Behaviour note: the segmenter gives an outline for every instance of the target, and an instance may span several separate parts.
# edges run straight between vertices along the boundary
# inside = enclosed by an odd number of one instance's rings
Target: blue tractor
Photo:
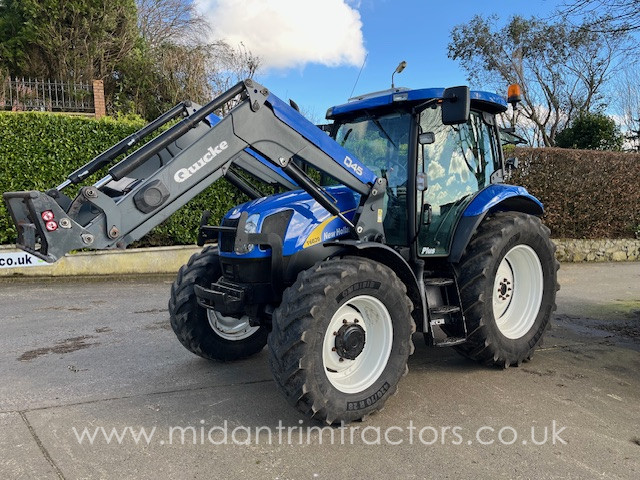
[[[205,211],[198,236],[200,246],[212,242],[181,268],[171,290],[169,309],[171,325],[180,342],[191,352],[208,359],[227,361],[248,357],[268,346],[270,363],[275,380],[289,402],[304,414],[329,424],[354,421],[380,409],[397,388],[413,349],[414,332],[421,332],[429,346],[447,346],[483,364],[508,368],[529,360],[542,339],[555,306],[558,267],[548,229],[540,221],[544,206],[523,188],[504,183],[506,169],[496,117],[508,109],[501,96],[457,87],[445,89],[392,89],[358,97],[327,111],[328,125],[315,126],[291,106],[251,80],[245,80],[202,107],[184,102],[69,175],[66,181],[48,192],[11,192],[3,194],[18,230],[18,246],[50,262],[76,248],[122,248],[141,237],[222,176],[253,199],[228,211],[219,226],[210,226]],[[109,164],[175,117],[181,120],[112,166],[100,181],[80,188],[74,199],[63,192]],[[214,115],[231,102],[235,106],[220,118]],[[265,196],[261,190],[265,184],[280,192]]]

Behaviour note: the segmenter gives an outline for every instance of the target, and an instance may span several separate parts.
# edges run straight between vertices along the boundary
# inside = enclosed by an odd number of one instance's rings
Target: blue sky
[[[404,72],[395,75],[395,85],[413,88],[432,87],[442,87],[468,83],[464,72],[457,63],[447,57],[447,47],[453,26],[467,21],[477,14],[488,16],[495,13],[504,21],[511,15],[550,17],[561,0],[501,0],[487,1],[457,0],[453,2],[422,0],[346,0],[350,7],[359,13],[363,44],[366,51],[366,61],[353,95],[390,88],[391,75],[400,60],[406,60],[408,65]],[[312,61],[283,68],[263,70],[256,79],[283,99],[293,98],[313,120],[321,121],[328,106],[346,102],[351,93],[362,64],[355,65],[352,58],[351,65],[331,66]],[[324,26],[325,36],[331,36],[336,34],[331,23]]]

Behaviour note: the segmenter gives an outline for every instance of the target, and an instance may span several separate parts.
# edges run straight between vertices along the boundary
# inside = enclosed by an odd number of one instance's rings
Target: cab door
[[[452,126],[442,125],[440,107],[425,109],[420,115],[420,143],[418,147],[418,171],[425,175],[427,189],[417,194],[418,250],[418,256],[448,256],[453,232],[460,216],[475,194],[490,184],[491,175],[499,166],[500,158],[497,149],[497,133],[492,116],[483,116],[482,112],[472,111],[468,123]]]

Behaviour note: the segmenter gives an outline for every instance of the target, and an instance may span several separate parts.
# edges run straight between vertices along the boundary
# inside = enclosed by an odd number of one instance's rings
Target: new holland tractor
[[[456,351],[483,364],[507,368],[528,360],[542,339],[555,306],[557,267],[548,229],[540,221],[544,206],[523,188],[504,183],[506,169],[496,117],[508,109],[503,97],[465,87],[414,89],[397,88],[358,97],[327,111],[328,125],[317,126],[259,84],[247,79],[202,107],[185,101],[72,173],[61,185],[46,192],[28,191],[3,194],[18,231],[17,246],[52,263],[71,250],[123,248],[144,235],[222,176],[252,199],[230,210],[218,226],[208,225],[208,213],[204,212],[197,244],[208,245],[181,268],[171,289],[169,312],[171,325],[180,342],[190,351],[207,359],[230,361],[255,355],[266,346],[275,382],[291,404],[305,415],[330,424],[361,419],[382,407],[406,373],[415,331],[421,332],[428,345],[453,347]],[[95,172],[107,172],[96,183],[81,186]],[[222,107],[233,101],[236,106],[218,118]],[[132,148],[153,133],[159,134],[137,149]],[[264,196],[263,185],[280,192]]]

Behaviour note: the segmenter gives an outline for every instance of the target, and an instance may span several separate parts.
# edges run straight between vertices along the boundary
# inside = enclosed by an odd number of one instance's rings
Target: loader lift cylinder
[[[159,117],[136,132],[130,135],[99,155],[89,162],[69,175],[67,180],[57,187],[56,190],[61,191],[72,184],[77,184],[81,182],[89,176],[107,165],[121,154],[124,153],[141,140],[157,130],[180,114],[184,114],[191,105],[191,101],[183,101]]]
[[[285,160],[280,163],[284,163],[283,170],[311,195],[313,198],[329,212],[333,215],[337,216],[343,220],[352,230],[355,228],[352,222],[345,217],[335,203],[331,201],[322,188],[318,185],[309,177],[294,162]]]
[[[186,133],[209,115],[240,94],[244,92],[246,87],[244,82],[240,82],[210,102],[193,114],[146,144],[138,150],[111,168],[107,177],[113,180],[119,180],[143,164],[150,158]]]

